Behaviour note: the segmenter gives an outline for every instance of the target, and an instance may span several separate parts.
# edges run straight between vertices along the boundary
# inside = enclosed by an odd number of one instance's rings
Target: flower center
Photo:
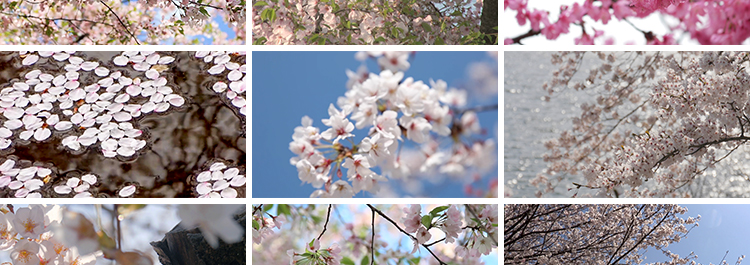
[[[27,218],[26,220],[22,222],[23,226],[24,226],[25,232],[29,233],[33,233],[34,228],[38,225],[30,218]]]
[[[18,259],[21,261],[26,262],[28,262],[30,259],[32,255],[29,251],[25,250],[21,250],[19,253]]]

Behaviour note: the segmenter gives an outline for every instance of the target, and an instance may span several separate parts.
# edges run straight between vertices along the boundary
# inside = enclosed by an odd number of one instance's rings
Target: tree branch
[[[46,18],[30,15],[20,14],[8,12],[0,12],[0,14],[2,14],[24,18],[30,18],[42,20],[65,21],[71,22],[75,21],[80,22],[87,22],[97,24],[105,25],[110,27],[114,27],[114,25],[109,23],[104,22],[100,22],[87,19],[64,18],[60,17],[61,18]]]
[[[99,2],[103,4],[104,6],[108,8],[108,9],[117,19],[123,28],[132,38],[136,43],[136,44],[140,45],[140,43],[137,38],[127,27],[125,24],[116,13],[112,10],[110,6],[106,4],[103,0],[99,0]]]
[[[388,221],[400,231],[404,234],[408,236],[413,240],[416,242],[418,242],[416,238],[415,237],[404,230],[394,221],[382,212],[374,207],[370,204],[366,204],[372,211],[377,212],[380,216],[384,218]],[[430,249],[430,248],[425,245],[426,244],[421,244],[441,265],[449,265],[438,258]]]
[[[371,215],[372,218],[371,223],[372,232],[371,237],[371,265],[374,265],[374,246],[375,228],[374,224],[375,218],[375,212],[372,208],[371,210],[372,214]]]
[[[329,221],[331,209],[332,205],[330,204],[329,204],[327,212],[327,215],[325,223],[322,231],[318,237],[317,238],[318,242],[320,239],[326,231],[327,229],[327,225]]]

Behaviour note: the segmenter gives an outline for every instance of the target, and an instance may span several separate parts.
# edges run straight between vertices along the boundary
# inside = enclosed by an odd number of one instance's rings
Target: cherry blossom
[[[475,217],[476,212],[497,213],[497,205],[438,206],[402,205],[384,206],[362,205],[286,205],[253,205],[253,263],[277,262],[289,260],[293,264],[304,263],[319,264],[344,264],[350,261],[357,263],[369,263],[372,257],[376,263],[386,264],[403,260],[421,261],[427,264],[485,264],[480,258],[497,248],[497,215],[490,219],[485,216]],[[382,234],[388,234],[388,237],[406,237],[415,242],[415,251],[404,250],[399,242],[396,247],[383,240]],[[407,220],[417,216],[419,227],[413,233],[405,232],[404,225],[396,220],[405,211]],[[435,238],[443,232],[437,230],[447,225],[458,226],[455,239],[449,244],[444,241],[448,238]],[[346,221],[333,218],[332,213],[345,211],[355,217],[353,221]],[[299,225],[310,219],[321,221],[315,225]],[[420,213],[424,207],[429,212],[424,215]],[[276,221],[282,218],[288,226]],[[463,219],[471,219],[464,225]],[[428,226],[422,225],[423,218]],[[286,256],[280,253],[286,249]],[[486,246],[490,246],[490,251],[486,251]],[[390,226],[395,229],[383,229]]]
[[[496,164],[494,152],[495,142],[491,139],[482,140],[474,137],[482,133],[475,110],[455,108],[444,102],[466,103],[466,93],[457,93],[455,89],[447,90],[447,82],[430,80],[430,85],[410,77],[404,78],[404,71],[410,67],[408,60],[413,52],[360,52],[354,56],[359,60],[374,59],[382,66],[380,74],[355,75],[349,74],[348,91],[334,103],[328,105],[328,117],[320,121],[329,128],[321,129],[313,125],[313,120],[306,116],[302,118],[301,125],[295,128],[289,148],[296,156],[290,159],[290,165],[297,167],[299,180],[318,189],[310,197],[350,197],[364,190],[376,194],[380,191],[380,183],[393,179],[405,179],[420,173],[441,172],[458,178],[475,169],[485,173]],[[404,164],[404,147],[416,143],[422,149],[410,164],[420,166],[414,171]],[[443,149],[440,136],[453,136],[450,150]],[[361,141],[355,141],[355,128],[369,131]],[[471,139],[472,144],[463,143],[462,138]],[[450,96],[445,96],[447,91],[452,91]],[[343,179],[345,169],[347,179]]]
[[[538,196],[552,192],[560,182],[557,176],[570,173],[572,182],[566,185],[572,195],[611,197],[688,197],[709,194],[713,196],[746,196],[741,193],[733,195],[724,191],[723,185],[734,186],[728,178],[720,175],[723,168],[737,167],[743,163],[731,160],[734,153],[742,153],[747,121],[744,117],[746,96],[742,89],[749,76],[744,66],[748,54],[740,52],[707,52],[666,54],[660,53],[596,53],[591,58],[585,52],[555,54],[551,61],[561,67],[543,88],[553,94],[566,87],[571,87],[577,90],[596,91],[597,95],[588,102],[581,103],[581,115],[572,120],[572,128],[561,132],[559,138],[546,141],[545,146],[549,151],[543,156],[549,167],[530,182],[539,187]],[[584,82],[571,81],[576,75],[571,69],[577,66],[574,58],[585,57],[595,61],[597,65],[592,69]],[[639,61],[625,69],[622,64],[633,62]],[[636,56],[629,59],[622,59],[630,55]]]
[[[484,39],[489,35],[497,34],[497,28],[493,29],[493,21],[498,21],[492,12],[483,12],[484,9],[497,9],[496,4],[479,1],[450,0],[432,1],[421,1],[407,0],[396,2],[376,0],[369,2],[343,0],[334,2],[320,1],[293,1],[285,2],[265,1],[256,1],[252,10],[253,30],[253,44],[388,44],[392,45],[405,44],[491,44],[495,42],[492,38]]]
[[[750,36],[744,23],[746,19],[744,15],[735,11],[748,9],[748,3],[743,1],[717,1],[711,0],[689,1],[684,0],[628,1],[608,1],[599,3],[594,1],[581,1],[568,5],[562,5],[558,7],[551,7],[549,11],[529,8],[527,0],[507,0],[504,7],[508,16],[514,15],[519,26],[525,26],[528,21],[530,28],[528,32],[517,36],[508,36],[503,43],[508,44],[521,43],[524,39],[539,35],[543,35],[550,40],[556,39],[561,35],[570,33],[571,26],[583,24],[581,36],[576,37],[575,44],[613,44],[615,34],[599,30],[589,22],[600,22],[605,25],[609,23],[627,23],[634,26],[633,33],[641,33],[647,44],[664,45],[679,44],[680,40],[676,37],[684,34],[701,44],[741,44]],[[663,17],[666,24],[667,33],[663,35],[656,35],[651,28],[638,28],[630,21],[656,14]]]
[[[63,45],[92,44],[195,44],[195,37],[202,37],[211,40],[213,44],[245,44],[246,6],[245,1],[221,1],[215,0],[195,1],[161,1],[143,0],[127,2],[111,1],[82,1],[76,0],[52,2],[42,5],[38,3],[22,1],[5,2],[0,5],[3,31],[16,33],[0,40],[1,44],[58,44]],[[71,55],[63,52],[46,52],[43,57],[53,57],[57,60],[64,60]],[[225,32],[220,29],[219,22],[227,24],[230,32]],[[229,38],[228,33],[235,33],[235,38]]]
[[[595,263],[603,260],[614,264],[642,262],[645,257],[645,250],[652,248],[660,250],[664,255],[664,263],[675,264],[687,264],[697,257],[692,253],[684,257],[667,250],[667,246],[677,243],[688,235],[691,227],[696,227],[700,217],[683,217],[688,209],[675,205],[593,205],[581,204],[565,205],[509,204],[504,206],[505,215],[504,252],[505,264],[552,263],[567,263],[574,262]],[[480,244],[476,251],[486,251],[480,238],[473,244]],[[581,242],[591,242],[582,246]]]

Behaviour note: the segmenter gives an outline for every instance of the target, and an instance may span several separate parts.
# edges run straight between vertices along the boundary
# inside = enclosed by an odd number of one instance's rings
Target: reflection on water
[[[218,94],[210,88],[218,81],[227,82],[226,73],[212,76],[206,71],[212,66],[196,58],[194,52],[158,52],[163,56],[171,56],[176,59],[159,75],[167,78],[167,85],[186,100],[183,106],[173,107],[162,113],[148,113],[132,119],[134,127],[144,132],[138,139],[146,139],[147,145],[132,157],[118,156],[114,158],[104,158],[100,145],[96,144],[77,152],[65,147],[61,142],[64,137],[83,128],[74,128],[66,133],[53,130],[52,136],[44,141],[36,141],[33,137],[28,141],[20,140],[14,130],[14,145],[0,154],[0,162],[10,158],[18,161],[16,167],[25,167],[33,165],[51,168],[53,172],[40,191],[44,197],[60,196],[53,191],[52,187],[64,184],[67,179],[89,173],[97,174],[99,181],[91,191],[95,197],[115,197],[118,190],[127,185],[138,186],[137,197],[197,197],[195,174],[215,162],[223,162],[240,168],[241,175],[245,173],[245,119],[223,94]],[[42,58],[31,67],[23,66],[17,52],[5,52],[0,55],[0,87],[7,87],[16,82],[23,82],[25,74],[32,69],[40,69],[44,72],[64,74],[64,64],[51,58]],[[112,59],[119,52],[85,52],[75,54],[86,60],[99,61],[100,65],[114,71],[121,71],[124,76],[145,78],[142,72],[134,71],[130,65],[120,67],[113,64]],[[92,72],[79,71],[81,87],[92,84],[101,79]],[[0,187],[0,197],[13,197],[14,190]],[[141,104],[147,102],[150,98],[134,96],[129,103]],[[232,54],[232,61],[245,63],[245,55]],[[245,186],[235,187],[239,197],[245,197]],[[62,114],[60,107],[56,105],[49,112]],[[0,116],[0,121],[8,120]]]

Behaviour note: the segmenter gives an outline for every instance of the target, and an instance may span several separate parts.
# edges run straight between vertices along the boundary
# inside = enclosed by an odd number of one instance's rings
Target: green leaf
[[[253,42],[253,45],[262,45],[268,40],[265,37],[261,37],[257,39]]]
[[[421,259],[421,257],[415,257],[413,258],[412,258],[408,260],[409,264],[414,265],[420,264],[419,263]]]
[[[264,204],[263,211],[268,211],[272,209],[274,205],[275,204],[266,204],[265,206]]]
[[[11,9],[9,10],[13,10],[16,6],[18,3],[17,1],[12,1],[10,4],[9,8]]]
[[[384,39],[386,38],[383,38],[382,36],[377,38],[374,40],[374,43],[378,43],[387,41]]]
[[[209,13],[208,12],[204,7],[200,7],[199,9],[200,13],[204,14],[205,16],[210,17]]]
[[[461,16],[462,14],[462,12],[461,12],[457,10],[455,11],[449,15],[453,16]]]
[[[425,215],[421,217],[421,222],[427,229],[431,228],[432,215]]]
[[[270,21],[274,21],[275,20],[277,16],[276,15],[276,9],[271,9],[269,19]]]
[[[432,30],[429,23],[427,22],[422,22],[422,24],[421,25],[424,30],[428,32],[431,32]]]
[[[260,224],[255,220],[254,219],[252,224],[254,229],[259,230],[260,226]]]
[[[257,2],[252,6],[263,6],[268,5],[267,2],[263,1],[259,1]]]
[[[369,265],[370,263],[369,256],[365,255],[362,260],[361,259],[360,265]]]
[[[441,212],[449,208],[449,206],[441,206],[434,208],[430,213],[431,216],[436,217],[434,216],[439,216]],[[441,39],[439,38],[438,38],[439,40]]]
[[[438,37],[437,38],[434,44],[437,45],[445,45],[445,43],[442,38]]]
[[[319,36],[318,34],[312,34],[308,39],[307,43],[310,44],[310,43],[314,43]]]
[[[287,216],[291,216],[291,214],[289,206],[285,204],[279,204],[277,207],[277,213],[280,214],[278,215],[283,214]]]
[[[498,227],[498,224],[497,223],[493,223],[492,226],[494,227]]]
[[[346,265],[355,265],[355,263],[348,257],[343,257],[341,261],[340,262],[341,264]]]
[[[325,45],[325,43],[327,39],[322,37],[321,37],[317,39],[318,45]]]
[[[312,249],[315,239],[314,237],[309,243],[310,244],[308,244],[311,249]]]

